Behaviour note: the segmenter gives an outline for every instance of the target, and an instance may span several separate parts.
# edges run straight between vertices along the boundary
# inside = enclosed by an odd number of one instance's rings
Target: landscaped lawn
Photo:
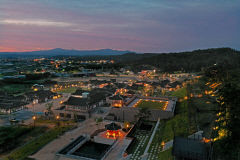
[[[178,98],[185,98],[183,97],[187,96],[187,91],[186,87],[179,89],[173,92],[172,92],[171,96],[174,96]]]
[[[23,93],[27,92],[31,90],[31,86],[33,85],[30,84],[5,84],[1,86],[0,89],[1,91],[6,92],[10,94],[16,94]]]
[[[45,145],[49,143],[51,141],[55,139],[59,136],[63,134],[65,132],[72,128],[72,126],[69,126],[65,127],[61,127],[52,129],[45,133],[44,133],[41,135],[30,141],[24,145],[18,148],[5,157],[4,160],[22,160],[31,155],[35,153],[39,150]]]
[[[151,101],[151,100],[146,101],[148,100],[140,100],[136,107],[142,108],[146,107],[150,109],[163,109],[164,105],[168,102]]]
[[[188,109],[188,105],[187,100],[182,100],[181,102],[177,102],[176,109],[175,113],[176,112],[175,116],[172,119],[163,121],[162,120],[160,124],[161,128],[159,131],[160,132],[159,134],[161,135],[159,140],[162,141],[166,142],[173,139],[175,134],[175,136],[187,136],[190,134],[189,131]],[[181,88],[173,93],[172,95],[178,97],[178,98],[182,98],[186,96],[187,94],[186,88]]]
[[[173,158],[171,154],[171,149],[161,152],[161,142],[165,142],[165,143],[171,140],[176,136],[182,136],[186,137],[186,136],[190,135],[189,129],[188,110],[188,105],[187,100],[181,100],[183,101],[177,103],[176,110],[176,114],[172,119],[168,120],[161,120],[156,133],[150,147],[148,152],[151,153],[149,157],[152,159],[169,160],[167,159],[172,160]],[[181,98],[185,97],[187,94],[186,88],[182,88],[172,93],[172,95]]]
[[[73,93],[78,89],[75,87],[69,87],[71,88],[67,88],[60,91],[57,92],[59,93]]]
[[[68,121],[56,120],[57,119],[53,120],[44,119],[40,117],[41,118],[39,118],[36,120],[35,121],[36,126],[39,125],[41,126],[42,124],[49,125],[47,124],[57,126],[59,124],[61,126],[71,125],[75,125],[77,123],[73,120],[66,120]]]
[[[159,159],[157,160],[173,160],[172,152],[172,148],[171,148],[167,150],[159,153]]]

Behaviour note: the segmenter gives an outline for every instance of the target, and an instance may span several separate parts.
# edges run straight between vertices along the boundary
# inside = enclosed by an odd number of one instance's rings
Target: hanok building
[[[59,98],[57,94],[58,93],[55,93],[49,90],[37,90],[39,91],[35,91],[26,93],[25,94],[27,98],[27,101],[31,103],[33,102],[38,103],[42,103],[46,102],[51,99],[58,98]]]
[[[102,88],[110,84],[111,82],[110,81],[102,80],[90,80],[89,82],[91,86],[91,88]]]
[[[110,103],[112,107],[123,107],[124,103],[124,100],[122,96],[118,95],[113,95],[115,96],[109,97],[107,101],[109,102],[107,103]]]
[[[26,97],[24,96],[15,96],[9,95],[3,92],[1,92],[0,95],[0,112],[5,113],[10,113],[18,111],[24,109],[27,104]]]
[[[106,135],[109,139],[109,137],[116,138],[118,137],[121,136],[121,132],[119,131],[121,128],[121,126],[120,126],[115,123],[111,123],[106,125],[105,126],[106,131],[107,129]]]
[[[88,92],[81,90],[77,90],[67,101],[62,104],[65,105],[59,108],[54,111],[55,113],[60,115],[60,117],[64,118],[68,118],[75,119],[84,120],[90,117],[93,110],[97,107],[99,107],[106,103],[106,97],[107,97],[113,94],[112,93],[105,89],[96,88],[89,92]]]

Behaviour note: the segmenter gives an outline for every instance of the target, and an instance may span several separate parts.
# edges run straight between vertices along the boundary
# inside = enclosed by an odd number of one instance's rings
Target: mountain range
[[[65,56],[86,56],[103,55],[103,56],[110,55],[120,55],[131,52],[132,51],[126,51],[116,50],[108,49],[90,50],[70,50],[59,48],[54,48],[56,49],[46,50],[35,51],[21,52],[0,52],[0,56],[8,56],[12,55],[12,56],[16,55],[27,56],[60,56],[58,55]]]

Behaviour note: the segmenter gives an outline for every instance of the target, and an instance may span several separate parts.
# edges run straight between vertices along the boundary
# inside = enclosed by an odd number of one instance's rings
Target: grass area
[[[159,156],[158,160],[173,160],[172,152],[172,148],[171,148],[163,152],[161,152],[160,151]]]
[[[21,139],[18,138],[21,137],[25,134],[30,131],[30,128],[22,127],[1,127],[0,130],[0,153],[3,153],[8,151],[14,148],[15,146],[20,144],[21,143]]]
[[[77,123],[73,120],[69,120],[65,121],[59,120],[53,119],[55,120],[50,120],[46,119],[38,118],[35,122],[36,125],[41,124],[50,124],[55,125],[59,124],[61,126],[70,125],[74,125]]]
[[[30,84],[5,84],[1,86],[0,89],[2,91],[6,92],[10,94],[19,94],[27,92],[31,90],[31,86],[33,85]]]
[[[28,141],[38,136],[46,131],[46,128],[44,127],[35,127],[35,128],[19,126],[11,126],[7,127],[0,127],[0,153],[5,154],[16,148],[17,146],[21,146],[22,145]]]
[[[140,100],[136,107],[142,108],[146,107],[150,109],[162,109],[165,105],[167,102],[152,101]]]
[[[171,152],[171,149],[161,152],[162,148],[161,143],[164,142],[166,143],[174,138],[174,136],[181,136],[185,137],[189,135],[190,133],[189,129],[188,104],[187,100],[184,100],[184,97],[187,96],[187,92],[186,88],[182,88],[174,92],[172,92],[172,96],[178,97],[181,101],[182,102],[177,102],[176,110],[176,114],[175,115],[172,119],[168,120],[161,120],[160,125],[159,125],[153,140],[149,149],[150,157],[150,159],[171,160],[173,159]]]
[[[162,136],[160,141],[162,141],[166,142],[174,138],[174,134],[176,136],[187,136],[190,134],[189,131],[189,121],[188,108],[188,104],[187,100],[182,100],[181,102],[177,102],[176,108],[175,115],[172,119],[166,121],[162,121],[161,125],[162,129],[160,131]],[[187,96],[187,92],[186,88],[182,88],[172,93],[172,96],[175,96],[179,98],[180,99],[185,98],[183,97]]]
[[[199,81],[195,83],[189,87],[189,92],[195,94],[197,89],[197,91],[202,90],[196,94],[201,94],[204,96],[198,97],[193,97],[190,99],[189,100],[190,110],[190,114],[195,116],[195,122],[199,129],[204,131],[204,136],[207,138],[211,138],[212,128],[213,128],[216,117],[216,111],[218,106],[217,106],[216,102],[215,97],[209,96],[211,95],[206,95],[204,94],[204,90],[208,90],[208,88],[202,80],[199,80]],[[193,122],[193,120],[189,120],[192,122]]]
[[[63,134],[65,132],[72,128],[72,126],[69,126],[65,127],[61,127],[52,129],[45,133],[37,137],[31,141],[30,141],[24,145],[18,148],[5,157],[4,160],[22,160],[35,153],[51,141],[55,139],[59,136]]]
[[[179,89],[173,92],[172,92],[171,96],[174,96],[178,98],[183,98],[187,95],[187,91],[186,87]]]
[[[74,87],[69,87],[71,88],[67,88],[60,91],[57,92],[59,93],[73,93],[78,89]]]

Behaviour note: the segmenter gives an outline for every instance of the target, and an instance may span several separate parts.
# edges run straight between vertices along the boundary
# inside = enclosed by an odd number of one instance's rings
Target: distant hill
[[[70,50],[59,48],[54,48],[56,49],[46,50],[35,51],[25,52],[0,52],[0,56],[10,56],[8,55],[15,56],[13,55],[20,56],[60,56],[58,55],[65,56],[93,56],[98,55],[102,56],[111,55],[120,55],[131,52],[129,51],[124,51],[108,49],[92,50]]]
[[[80,60],[99,60],[104,59],[109,60],[113,60],[117,63],[114,63],[121,66],[129,66],[132,70],[137,71],[147,68],[155,67],[164,72],[173,72],[177,71],[190,72],[198,72],[203,70],[203,69],[213,65],[221,65],[227,67],[240,68],[240,52],[236,50],[229,48],[216,48],[197,50],[185,52],[171,53],[148,53],[138,54],[133,52],[127,51],[122,51],[109,49],[93,50],[67,50],[59,48],[54,49],[42,51],[22,52],[0,52],[0,56],[10,56],[14,57],[27,56],[65,56],[82,56]]]
[[[180,71],[191,72],[196,72],[200,71],[205,68],[214,65],[220,65],[228,67],[239,68],[240,66],[240,52],[236,50],[229,48],[211,48],[213,49],[196,50],[187,52],[171,53],[156,53],[134,54],[127,54],[119,55],[112,57],[112,59],[119,62],[119,63],[131,65],[133,70],[139,70],[143,68],[145,66],[151,66],[156,67],[163,71],[168,72]]]

